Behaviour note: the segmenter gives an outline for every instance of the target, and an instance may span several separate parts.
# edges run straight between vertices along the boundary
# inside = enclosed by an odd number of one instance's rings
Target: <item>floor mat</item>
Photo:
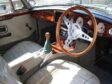
[[[97,62],[95,65],[105,71],[111,74],[112,74],[112,60],[111,59],[112,57],[107,59],[107,57],[105,58],[104,56],[104,58]]]

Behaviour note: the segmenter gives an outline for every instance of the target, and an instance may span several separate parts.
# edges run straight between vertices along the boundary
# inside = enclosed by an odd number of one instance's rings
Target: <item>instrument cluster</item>
[[[98,31],[98,35],[106,37],[112,37],[112,25],[110,23],[97,19]],[[87,31],[89,28],[87,27],[91,27],[92,29],[92,21],[89,17],[85,16],[80,16],[79,14],[79,18],[78,16],[75,21],[77,22],[75,23],[78,23],[81,27],[85,27]]]
[[[112,37],[112,25],[106,22],[104,22],[100,21],[99,23],[98,21],[98,34],[99,34],[105,37]]]
[[[92,28],[93,30],[92,20],[89,18],[91,17],[89,17],[86,15],[85,15],[78,13],[74,13],[73,16],[74,14],[73,19],[74,17],[74,23],[78,23],[83,30],[87,33],[91,35],[93,35],[93,31]],[[112,37],[112,24],[100,19],[96,18],[98,27],[98,36],[100,36],[103,37],[101,36],[106,37]],[[65,39],[67,37],[67,33],[65,32],[67,32],[65,28],[67,27],[63,27],[61,31],[62,31],[61,34]],[[56,23],[58,19],[62,12],[56,12],[55,16],[56,15],[55,19]],[[72,13],[71,16],[72,18]]]

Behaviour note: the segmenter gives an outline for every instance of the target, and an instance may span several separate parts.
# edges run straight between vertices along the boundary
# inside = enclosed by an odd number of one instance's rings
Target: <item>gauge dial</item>
[[[100,22],[98,25],[98,31],[101,35],[102,34],[105,32],[105,27],[104,23]]]
[[[76,23],[80,25],[80,27],[82,27],[84,22],[82,17],[78,17],[76,20]]]
[[[90,20],[86,23],[90,26],[92,26],[92,20]]]
[[[109,29],[109,33],[112,37],[112,28]]]

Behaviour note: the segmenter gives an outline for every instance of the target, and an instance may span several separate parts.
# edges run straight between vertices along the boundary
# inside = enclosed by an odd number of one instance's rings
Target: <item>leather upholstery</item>
[[[21,84],[17,78],[15,74],[9,67],[6,61],[0,56],[0,84]]]
[[[42,48],[41,46],[33,42],[29,41],[25,41],[21,42],[10,49],[5,53],[3,57],[8,63],[16,59],[25,55],[27,58],[28,56],[29,55],[33,55],[33,53],[35,53]]]
[[[27,70],[29,70],[37,65],[38,65],[42,62],[43,58],[42,58],[37,54],[39,54],[39,50],[43,48],[39,45],[33,42],[29,41],[24,41],[22,42],[21,42],[16,45],[10,49],[4,54],[3,58],[7,61],[10,68],[12,68],[15,73],[16,73],[17,69],[22,65],[24,65]]]
[[[87,70],[80,66],[74,63],[69,62],[62,60],[56,60],[54,61],[49,64],[44,68],[42,69],[38,72],[33,75],[27,82],[27,84],[100,84],[100,82],[98,78],[93,74]]]
[[[62,60],[57,60],[53,61],[49,64],[34,74],[27,82],[27,84],[100,84],[100,82],[98,78],[93,74],[87,70],[80,66],[74,63]],[[37,44],[32,42],[27,41],[20,43],[15,46],[5,53],[4,57],[7,62],[10,62],[15,59],[22,56],[26,53],[30,52],[30,55],[34,55],[33,53],[37,52],[37,51],[42,47]],[[19,80],[17,79],[15,79],[15,75],[11,74],[12,72],[8,66],[5,62],[6,66],[2,65],[0,65],[0,71],[1,71],[5,70],[2,68],[7,68],[7,71],[2,73],[1,75],[0,73],[0,78],[2,75],[3,77],[5,73],[7,77],[8,73],[9,75],[10,76],[6,79],[10,81],[4,84],[14,84],[10,82],[16,81],[13,83],[16,84],[20,84]],[[0,58],[1,59],[2,59],[2,60],[0,60],[2,62],[3,59],[2,58]],[[15,80],[10,80],[10,79],[14,79]],[[27,58],[27,53],[26,56]],[[1,84],[1,79],[0,82]],[[37,59],[38,61],[38,58]]]

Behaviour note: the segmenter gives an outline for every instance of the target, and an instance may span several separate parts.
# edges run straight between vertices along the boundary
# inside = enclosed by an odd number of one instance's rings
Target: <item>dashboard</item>
[[[71,8],[66,6],[64,7],[62,7],[58,6],[60,7],[55,6],[57,7],[53,7],[49,6],[51,7],[41,7],[33,9],[31,14],[33,17],[38,19],[39,18],[43,19],[44,20],[48,21],[54,24],[57,24],[58,20],[60,16],[66,9]],[[98,25],[98,37],[100,37],[104,39],[104,38],[107,39],[111,39],[112,37],[112,17],[106,14],[101,13],[103,12],[92,10],[94,9],[89,9],[95,17]],[[91,36],[93,35],[93,27],[92,22],[89,16],[83,12],[79,11],[73,11],[75,12],[71,12],[69,15],[73,18],[74,22],[78,23],[87,34]],[[64,43],[64,42],[68,36],[67,33],[67,27],[64,25],[62,25],[61,32],[60,31],[62,43]],[[58,44],[54,41],[54,43],[52,45],[53,50],[55,53],[59,53],[62,52],[62,51]],[[102,41],[101,43],[98,39],[96,43],[98,42],[98,45],[102,43]],[[96,48],[99,50],[100,50],[99,48],[101,47]],[[74,42],[73,42],[73,45],[76,43]],[[71,48],[69,49],[67,50],[69,50],[73,49]],[[72,46],[72,47],[76,48],[74,47],[76,46]],[[104,45],[103,43],[101,46]],[[54,29],[55,31],[55,28]]]
[[[94,10],[93,13],[93,14],[96,18],[98,26],[98,36],[109,38],[112,37],[112,19],[108,17],[107,18],[105,14],[105,17],[103,13],[103,15],[100,15],[100,13],[98,11],[94,13]],[[48,21],[55,23],[57,23],[59,17],[62,13],[64,10],[63,8],[61,11],[61,8],[57,10],[56,9],[52,9],[48,10],[50,9],[44,9],[46,10],[42,9],[44,10],[40,9],[42,10],[37,9],[33,10],[32,15],[33,17],[37,18],[41,18]],[[89,33],[92,31],[90,31],[92,28],[92,22],[89,16],[86,14],[82,12],[78,11],[77,11],[73,14],[74,18],[73,16],[75,22],[77,23],[82,27],[83,27],[84,30],[87,30],[85,31]],[[66,36],[68,35],[64,35],[65,33],[63,30],[63,35],[65,36]],[[92,13],[92,10],[90,10],[91,11]]]
[[[95,16],[98,26],[98,37],[96,43],[96,60],[103,56],[101,52],[107,53],[107,50],[109,50],[111,42],[112,42],[112,15],[109,15],[105,13],[94,9],[90,9],[88,8],[89,11]],[[49,6],[47,7],[41,7],[32,9],[32,11],[31,15],[35,18],[40,18],[44,20],[52,22],[53,24],[57,24],[57,22],[60,16],[63,12],[69,8],[71,7],[69,6]],[[70,12],[71,16],[73,15],[74,22],[77,22],[84,30],[87,34],[91,36],[93,32],[92,22],[90,18],[86,13],[79,11],[75,11],[71,13]],[[62,38],[61,36],[62,43],[67,37],[67,30],[65,26],[64,25],[61,29],[61,33],[60,31]],[[53,50],[55,53],[59,53],[62,52],[61,48],[59,46],[55,41],[52,45]],[[72,49],[68,49],[66,50],[70,50]],[[74,42],[73,42],[74,44],[76,43]],[[74,46],[73,46],[74,48],[76,47]],[[108,44],[109,46],[107,46]],[[55,28],[54,29],[55,31]]]

